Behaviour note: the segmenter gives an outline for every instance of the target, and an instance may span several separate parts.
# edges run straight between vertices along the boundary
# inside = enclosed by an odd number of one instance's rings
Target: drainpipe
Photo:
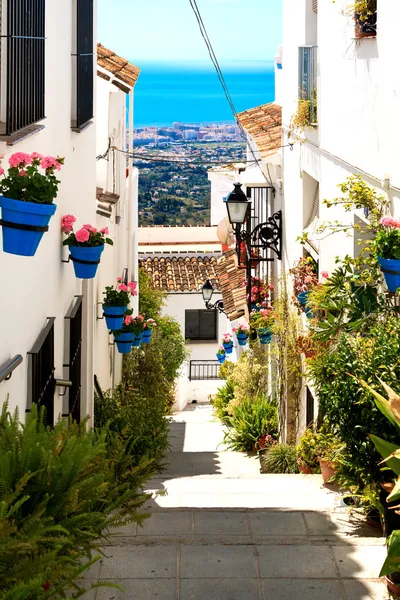
[[[138,281],[137,264],[136,238],[137,234],[137,208],[135,200],[135,187],[132,180],[133,173],[132,158],[128,156],[128,227],[127,231],[128,237],[128,267],[131,280]],[[128,152],[132,153],[133,147],[134,112],[134,91],[133,87],[129,93],[128,126]],[[136,314],[137,311],[137,302],[135,298],[133,298],[133,308]]]

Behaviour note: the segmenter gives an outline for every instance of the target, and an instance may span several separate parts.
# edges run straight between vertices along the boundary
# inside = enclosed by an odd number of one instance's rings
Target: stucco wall
[[[223,382],[219,381],[194,381],[190,382],[188,377],[190,360],[216,360],[216,354],[223,334],[227,332],[231,332],[231,324],[224,314],[220,314],[218,317],[217,341],[203,342],[195,342],[187,343],[187,348],[190,353],[189,361],[182,366],[181,375],[177,383],[176,394],[176,402],[173,410],[182,410],[186,404],[195,400],[198,402],[207,402],[209,395],[214,395]],[[171,316],[177,319],[181,327],[182,335],[185,335],[185,310],[194,309],[205,309],[204,302],[201,294],[197,293],[170,293],[167,297],[163,310],[163,314]],[[220,294],[213,294],[212,303],[221,298]],[[230,360],[236,361],[236,348],[230,356]]]
[[[0,403],[9,394],[9,408],[19,407],[22,420],[25,414],[27,390],[27,366],[26,353],[30,350],[45,324],[47,317],[55,317],[55,374],[63,376],[64,317],[76,294],[85,293],[85,344],[88,339],[94,312],[91,296],[91,283],[85,284],[75,278],[72,264],[61,264],[62,251],[60,221],[63,214],[70,213],[76,215],[78,224],[95,223],[95,196],[96,174],[95,145],[95,126],[91,125],[81,133],[71,132],[72,46],[72,19],[73,1],[66,0],[61,11],[57,3],[46,3],[46,118],[43,122],[46,128],[11,147],[0,141],[0,153],[5,154],[4,165],[11,153],[36,151],[45,154],[65,156],[65,166],[60,173],[61,184],[56,202],[57,210],[34,257],[22,257],[4,253],[0,249],[0,269],[2,285],[0,324],[0,365],[16,354],[22,354],[24,361],[17,369],[9,381],[0,384]],[[93,376],[87,364],[83,374],[83,411],[86,415],[93,393]],[[55,405],[56,416],[61,409],[61,399],[56,394]],[[88,343],[88,352],[92,353],[92,344]]]

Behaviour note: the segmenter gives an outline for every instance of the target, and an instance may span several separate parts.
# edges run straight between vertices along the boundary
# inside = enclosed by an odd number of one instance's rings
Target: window
[[[54,324],[55,318],[49,318],[47,324],[41,333],[32,349],[28,354],[28,391],[30,403],[35,403],[40,406],[44,406],[46,410],[46,422],[52,426],[54,422],[54,394],[55,388],[54,369]]]
[[[68,363],[63,366],[69,369],[68,378],[71,382],[71,386],[68,390],[68,412],[64,416],[71,415],[75,422],[81,423],[81,370],[82,348],[82,296],[76,296],[75,301],[72,307],[68,312],[65,318],[67,322],[66,333],[66,345],[68,349]]]
[[[304,115],[304,119],[308,121],[307,125],[317,125],[317,46],[301,46],[299,49],[299,111]]]
[[[213,310],[185,310],[185,338],[191,340],[215,341],[217,338],[217,311]]]
[[[76,0],[76,50],[72,57],[75,59],[75,72],[74,76],[75,86],[73,89],[73,98],[72,127],[79,130],[89,123],[93,116],[94,60],[93,37],[93,0]]]
[[[1,20],[1,101],[0,134],[9,136],[39,121],[45,117],[45,0],[5,0],[0,4]]]

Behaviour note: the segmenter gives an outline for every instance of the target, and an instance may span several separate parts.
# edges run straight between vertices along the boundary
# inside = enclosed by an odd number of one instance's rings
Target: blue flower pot
[[[2,227],[3,251],[11,254],[23,256],[34,256],[45,231],[47,231],[49,222],[51,217],[55,212],[57,207],[55,204],[41,204],[10,199],[0,195],[0,206],[2,210]]]
[[[251,303],[251,308],[252,312],[253,310],[258,312],[259,310],[258,306],[257,308],[257,303]]]
[[[223,364],[226,358],[226,357],[227,356],[223,355],[216,354],[216,356],[219,362],[219,364]]]
[[[245,346],[247,342],[248,336],[246,333],[237,333],[236,335],[240,346]]]
[[[141,341],[144,344],[148,344],[150,343],[153,330],[151,329],[146,329],[142,332]]]
[[[111,331],[117,331],[121,329],[123,325],[124,316],[127,306],[108,306],[102,305],[104,313],[103,311],[106,322],[107,329]]]
[[[70,256],[72,260],[76,277],[82,279],[91,279],[95,277],[100,259],[102,253],[104,249],[104,244],[92,247],[87,247],[69,246]]]
[[[310,292],[309,291],[305,291],[298,294],[297,298],[300,303],[304,308],[305,313],[307,317],[311,319],[315,317],[314,313],[311,310],[307,305],[307,302],[308,296]]]
[[[257,333],[258,333],[258,337],[261,344],[265,345],[266,344],[270,344],[272,341],[272,333],[270,329],[266,328],[260,328]]]
[[[140,347],[140,344],[142,340],[142,333],[138,335],[134,335],[133,344],[132,342],[132,347]]]
[[[226,354],[231,354],[233,349],[233,344],[231,341],[229,344],[225,343],[222,343],[223,348],[224,347]]]
[[[377,257],[378,261],[380,265],[385,278],[386,284],[390,292],[395,292],[400,286],[400,260],[396,259],[384,259]]]
[[[123,354],[131,352],[132,344],[134,339],[134,335],[130,332],[124,333],[119,333],[115,332],[114,334],[116,343],[119,353]]]

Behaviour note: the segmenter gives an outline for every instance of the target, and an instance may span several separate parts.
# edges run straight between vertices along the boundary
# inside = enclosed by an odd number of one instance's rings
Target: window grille
[[[317,124],[317,46],[301,46],[299,49],[299,100],[307,100],[310,104],[310,124]]]
[[[49,318],[47,323],[30,352],[28,352],[28,392],[31,402],[40,406],[44,406],[46,410],[46,421],[49,425],[53,425],[54,421],[54,398],[55,384],[54,373],[55,369],[54,364],[54,326],[55,318]]]
[[[1,135],[11,135],[45,118],[45,0],[5,0],[1,33],[1,61],[2,67],[1,86],[3,90],[1,97]]]
[[[93,46],[94,42],[93,29],[94,25],[93,21],[94,19],[93,0],[76,0],[76,53],[74,56],[76,60],[76,107],[73,116],[73,127],[77,128],[81,128],[93,118],[94,60],[94,51]]]
[[[67,321],[67,344],[69,361],[68,364],[64,364],[64,368],[69,368],[68,378],[72,384],[68,391],[68,413],[75,421],[79,423],[81,419],[81,369],[82,347],[82,296],[77,296],[76,301],[72,308],[65,317]]]
[[[185,339],[194,340],[215,341],[217,338],[217,310],[185,310]]]

